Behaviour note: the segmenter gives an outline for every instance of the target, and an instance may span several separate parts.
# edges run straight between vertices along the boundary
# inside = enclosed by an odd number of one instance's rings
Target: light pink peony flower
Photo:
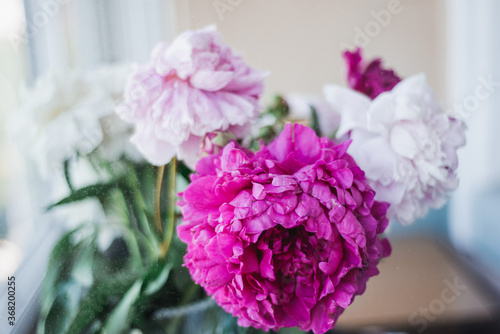
[[[374,201],[374,191],[367,185],[363,172],[346,152],[349,141],[337,146],[327,138],[318,138],[312,129],[296,124],[287,124],[281,135],[267,147],[254,154],[232,142],[225,147],[220,154],[207,156],[198,162],[192,182],[181,196],[183,222],[178,228],[179,237],[188,244],[185,262],[193,278],[227,311],[238,317],[239,325],[260,328],[265,330],[296,326],[302,330],[323,333],[333,327],[342,311],[352,302],[354,297],[364,292],[367,279],[378,273],[377,266],[380,258],[389,255],[390,247],[387,239],[378,239],[388,222],[385,216],[388,204]]]
[[[348,71],[347,76],[348,85],[355,90],[360,92],[368,96],[372,99],[376,98],[380,93],[391,90],[401,80],[393,70],[382,68],[382,59],[376,58],[366,65],[363,61],[360,48],[357,48],[356,51],[352,52],[347,51],[343,54],[347,64]]]
[[[372,101],[364,95],[349,89],[335,86],[326,86],[324,90],[327,100],[342,116],[337,138],[342,138],[347,135],[352,141],[349,152],[364,171],[370,185],[376,192],[376,199],[391,203],[387,216],[403,224],[410,224],[416,219],[424,216],[430,208],[439,208],[445,203],[448,192],[456,188],[459,183],[455,172],[458,164],[456,150],[465,144],[464,123],[447,116],[435,99],[433,90],[426,83],[425,76],[421,74],[404,79],[389,92],[382,93]]]
[[[195,31],[187,31],[176,38],[170,45],[161,42],[153,52],[152,59],[148,64],[136,67],[128,82],[124,103],[116,110],[122,118],[131,123],[136,124],[136,132],[132,140],[149,162],[155,165],[167,164],[175,155],[193,168],[198,158],[204,135],[213,131],[231,131],[238,137],[244,136],[249,129],[250,121],[257,117],[259,109],[258,99],[263,90],[263,82],[264,74],[247,66],[239,55],[234,54],[217,33],[214,26]]]

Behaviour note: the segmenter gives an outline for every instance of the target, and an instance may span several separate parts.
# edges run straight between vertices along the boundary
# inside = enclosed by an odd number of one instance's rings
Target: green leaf
[[[133,310],[133,306],[139,297],[141,290],[142,280],[137,280],[131,288],[127,292],[123,298],[112,312],[108,318],[103,328],[103,333],[110,334],[117,334],[121,333],[128,328],[130,324],[132,319],[131,314]]]
[[[44,325],[45,333],[64,333],[69,324],[69,322],[72,317],[77,311],[81,293],[82,290],[80,285],[75,282],[66,282],[66,283],[59,285],[57,289],[56,297],[50,310],[46,317]]]
[[[318,115],[316,109],[311,105],[310,104],[311,116],[311,127],[315,132],[318,137],[321,137],[321,131],[320,131]]]
[[[48,313],[52,305],[57,293],[56,288],[59,283],[67,278],[66,274],[69,270],[71,263],[70,259],[72,253],[79,247],[72,243],[73,236],[78,232],[79,228],[69,232],[61,238],[55,246],[51,253],[47,270],[42,289],[42,300],[40,314],[41,321]]]
[[[63,205],[79,201],[90,198],[94,198],[103,199],[107,194],[111,190],[117,187],[118,182],[115,180],[108,183],[101,183],[84,187],[73,192],[70,195],[56,203],[51,205],[47,209],[47,211],[57,206]]]
[[[193,172],[190,168],[185,165],[182,161],[179,161],[178,164],[178,171],[181,176],[187,181],[190,182],[190,176]]]
[[[74,236],[82,231],[82,225],[64,235],[55,246],[51,254],[46,275],[43,283],[42,294],[38,327],[37,329],[38,333],[45,333],[45,323],[50,314],[54,314],[58,310],[65,309],[64,303],[61,300],[60,292],[61,286],[65,286],[68,284],[73,284],[72,279],[72,273],[75,263],[84,249],[90,245],[86,240],[74,244]],[[50,320],[53,322],[57,320],[64,322],[66,317]],[[51,326],[60,327],[52,323]],[[81,284],[74,283],[81,287]]]
[[[286,101],[282,96],[276,95],[273,99],[271,105],[267,108],[266,112],[274,115],[279,120],[281,120],[289,115],[289,107]]]
[[[71,192],[74,192],[74,190],[71,179],[70,170],[70,159],[68,159],[64,161],[64,173],[67,184]]]
[[[127,290],[129,290],[133,283],[137,280],[137,276],[131,276],[121,275],[107,278],[104,280],[99,282],[95,282],[81,302],[77,313],[74,317],[67,331],[68,334],[79,333],[89,326],[92,327],[100,327],[95,330],[97,331],[102,325],[102,323],[97,321],[98,317],[104,312],[106,307],[110,304],[112,299],[123,296]]]
[[[127,207],[120,189],[116,188],[115,189],[111,189],[103,199],[101,203],[106,217],[110,217],[113,221],[119,222],[118,225],[124,226],[129,220],[128,212]]]
[[[89,287],[93,281],[93,264],[94,256],[97,250],[96,239],[95,235],[90,238],[90,240],[84,242],[89,243],[84,247],[76,260],[72,270],[72,279],[78,282],[83,286]]]
[[[140,190],[143,197],[146,208],[148,212],[154,212],[155,208],[155,190],[156,182],[157,168],[148,164],[143,166],[137,166],[136,171],[139,182]]]
[[[154,236],[148,239],[144,234],[135,233],[131,233],[136,239],[139,246],[144,253],[139,254],[139,256],[144,255],[138,259],[142,262],[140,263],[148,264],[153,262],[157,259],[160,254],[160,242],[155,234]]]
[[[91,324],[86,327],[84,333],[87,334],[98,334],[102,326],[102,322],[97,319],[90,318]],[[73,333],[77,333],[76,331],[72,331],[68,330],[68,332],[69,334]]]
[[[144,280],[144,283],[142,287],[142,291],[146,296],[150,296],[154,294],[160,290],[164,286],[168,279],[172,268],[172,264],[166,263],[163,261],[159,261],[157,264],[153,265],[150,271],[146,276]]]
[[[130,221],[133,227],[150,238],[154,237],[148,222],[146,206],[140,190],[140,184],[134,172],[119,182],[119,186],[121,190],[126,203],[129,214]]]

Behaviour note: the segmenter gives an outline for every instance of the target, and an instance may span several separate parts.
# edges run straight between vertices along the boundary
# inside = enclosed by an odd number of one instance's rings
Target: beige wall
[[[216,24],[226,40],[235,50],[242,51],[247,62],[254,67],[272,72],[267,81],[266,94],[297,92],[320,94],[322,85],[326,82],[344,84],[344,68],[341,56],[342,44],[353,44],[356,26],[363,30],[367,24],[376,32],[371,11],[378,11],[394,6],[398,14],[392,14],[388,24],[384,27],[377,23],[381,31],[368,42],[365,54],[370,57],[382,56],[388,65],[395,68],[403,77],[419,72],[425,72],[431,84],[437,91],[440,99],[444,99],[444,0],[438,0],[337,0],[177,0],[178,20],[177,25],[179,29],[198,28],[211,24]],[[215,5],[221,6],[219,12],[215,9]]]

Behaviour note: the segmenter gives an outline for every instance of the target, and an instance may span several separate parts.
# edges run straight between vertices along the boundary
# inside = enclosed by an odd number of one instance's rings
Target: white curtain
[[[161,40],[169,40],[173,35],[176,24],[174,20],[175,16],[174,0],[38,0],[25,0],[25,5],[27,28],[29,39],[30,63],[32,78],[42,75],[51,69],[75,67],[82,69],[91,69],[100,64],[127,61],[141,62],[147,60],[154,45]]]
[[[496,0],[480,0],[476,1],[458,0],[448,0],[447,5],[447,75],[447,104],[454,115],[465,120],[468,127],[467,134],[467,145],[459,153],[460,164],[459,171],[461,183],[453,198],[450,210],[450,237],[457,247],[471,254],[488,266],[497,269],[500,262],[500,60],[500,21],[498,17],[500,13],[500,2]]]

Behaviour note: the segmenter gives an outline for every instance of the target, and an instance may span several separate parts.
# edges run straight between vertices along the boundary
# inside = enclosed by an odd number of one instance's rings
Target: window
[[[23,84],[30,86],[39,78],[54,70],[72,69],[91,70],[100,65],[135,61],[140,62],[149,58],[150,51],[158,41],[169,39],[175,29],[174,1],[152,0],[139,1],[133,0],[114,0],[110,1],[88,0],[24,0],[6,0],[0,12],[0,125],[4,130],[12,119],[13,113],[20,104],[19,89]],[[65,228],[65,223],[55,214],[44,214],[44,208],[62,195],[57,195],[58,181],[52,178],[42,179],[31,161],[25,161],[8,132],[1,130],[0,135],[0,151],[3,161],[0,165],[0,297],[6,293],[5,284],[8,276],[15,275],[19,285],[24,287],[16,292],[17,306],[15,332],[22,333],[28,330],[37,311],[36,298],[43,278],[51,249]],[[0,332],[7,333],[12,329],[3,321],[0,325]],[[0,311],[7,314],[3,302]]]

